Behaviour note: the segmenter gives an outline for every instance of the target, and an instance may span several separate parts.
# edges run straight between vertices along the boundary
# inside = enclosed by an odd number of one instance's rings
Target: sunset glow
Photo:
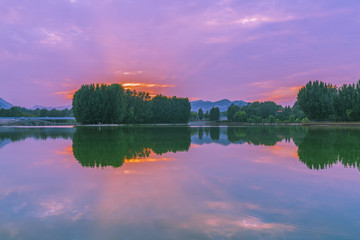
[[[258,99],[256,100],[261,102],[264,101],[273,101],[281,104],[288,103],[295,99],[296,99],[297,94],[300,89],[303,86],[295,86],[293,87],[283,87],[270,91],[267,95],[269,96],[267,97]]]
[[[126,88],[127,87],[142,87],[147,88],[158,87],[162,88],[169,87],[175,87],[174,85],[170,85],[162,84],[164,85],[149,83],[130,83],[124,82],[126,83],[120,83],[122,86]]]
[[[36,105],[59,106],[71,104],[72,95],[82,84],[97,83],[122,83],[125,88],[141,91],[149,91],[152,96],[159,93],[167,95],[214,101],[221,99],[255,101],[272,101],[284,105],[291,105],[295,102],[298,89],[309,81],[318,80],[339,85],[356,82],[360,77],[360,58],[358,16],[360,5],[359,1],[330,1],[326,0],[293,2],[256,0],[251,2],[218,0],[208,1],[177,0],[173,1],[105,1],[83,0],[49,1],[41,0],[31,3],[27,0],[5,0],[0,2],[0,78],[1,84],[0,97],[15,105],[30,107]]]
[[[154,96],[157,94],[161,94],[164,92],[160,90],[163,88],[174,88],[175,86],[176,85],[160,84],[151,83],[131,82],[123,82],[125,83],[118,82],[126,89],[134,90],[138,91],[142,91],[150,93],[150,96]],[[72,99],[74,94],[77,90],[77,89],[73,90],[59,92],[55,92],[54,95],[60,95],[64,97],[66,99]],[[107,85],[114,84],[112,83],[101,83]]]
[[[57,92],[53,94],[56,95],[62,95],[67,99],[72,99],[74,94],[75,94],[76,90],[69,90],[71,91]]]

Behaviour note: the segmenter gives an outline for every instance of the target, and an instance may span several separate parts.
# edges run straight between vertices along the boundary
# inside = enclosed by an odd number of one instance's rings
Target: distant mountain
[[[1,98],[0,99],[0,108],[8,109],[12,107],[13,105]]]
[[[31,108],[27,108],[31,110],[36,110],[37,108],[42,109],[52,110],[53,109],[60,110],[71,109],[72,107],[72,105],[62,106],[55,107],[51,107],[39,105],[35,105]],[[1,108],[5,109],[9,109],[14,106],[10,103],[1,98],[0,99],[0,110]]]
[[[72,105],[62,106],[54,107],[50,107],[39,105],[35,105],[31,108],[29,109],[32,110],[36,110],[37,108],[42,109],[53,110],[51,109],[61,110],[70,109],[72,108]]]
[[[190,102],[191,106],[191,111],[195,111],[196,112],[201,108],[202,108],[204,112],[209,111],[213,107],[219,107],[220,111],[222,112],[227,111],[227,108],[232,104],[234,104],[240,106],[247,105],[248,103],[244,101],[240,100],[236,101],[231,101],[227,99],[225,99],[218,101],[214,102],[208,101],[199,100]]]

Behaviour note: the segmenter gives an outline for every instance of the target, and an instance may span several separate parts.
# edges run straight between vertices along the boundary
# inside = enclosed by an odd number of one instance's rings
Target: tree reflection
[[[220,138],[220,128],[218,127],[211,127],[210,130],[210,138],[214,141],[218,141]]]
[[[360,129],[328,128],[310,128],[306,135],[298,146],[298,153],[299,159],[311,169],[324,169],[330,167],[339,162],[346,167],[352,167],[360,169],[359,167],[360,159]]]
[[[257,126],[235,127],[216,127],[212,126],[210,127],[192,127],[191,130],[192,142],[199,145],[213,143],[221,144],[226,146],[232,144],[242,144],[247,143],[253,145],[259,145],[272,146],[284,140],[288,142],[292,139],[296,145],[302,140],[306,133],[306,128],[299,126]]]
[[[22,141],[28,138],[32,138],[38,140],[45,140],[49,138],[54,139],[62,138],[63,139],[71,139],[76,129],[72,128],[13,128],[3,127],[1,128],[0,129],[0,148],[4,146],[9,143],[13,142]]]
[[[169,152],[188,151],[190,147],[191,142],[198,145],[214,143],[226,146],[232,144],[244,144],[272,146],[284,140],[288,142],[293,141],[298,148],[299,160],[311,169],[324,169],[340,163],[346,167],[352,167],[360,169],[360,129],[352,128],[306,128],[299,126],[258,126],[236,127],[154,127],[88,127],[66,128],[0,128],[0,148],[12,142],[20,141],[30,138],[41,140],[62,138],[63,139],[73,139],[73,155],[83,167],[104,167],[108,166],[121,167],[125,159],[146,158],[152,153],[159,155]]]
[[[73,149],[74,157],[79,161],[82,166],[89,167],[104,167],[108,166],[117,167],[121,167],[125,159],[143,158],[148,157],[152,152],[158,155],[169,152],[188,151],[191,142],[190,133],[190,129],[186,127],[98,127],[78,127],[73,138]]]
[[[227,132],[228,138],[231,143],[243,143],[245,142],[249,144],[255,145],[259,145],[272,146],[279,142],[283,141],[284,139],[289,142],[291,138],[292,139],[297,139],[302,138],[306,130],[300,126],[295,126],[291,127],[285,126],[256,126],[252,127],[228,127]]]

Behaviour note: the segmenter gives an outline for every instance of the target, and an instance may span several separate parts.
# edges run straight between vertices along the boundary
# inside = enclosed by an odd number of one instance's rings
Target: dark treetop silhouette
[[[107,85],[92,84],[88,85],[83,85],[80,89],[75,92],[73,99],[73,112],[76,119],[79,123],[86,124],[108,124],[131,123],[188,123],[190,116],[190,111],[191,107],[188,98],[167,97],[162,95],[157,95],[151,99],[148,93],[132,91],[128,90],[124,91],[123,87],[119,84],[115,84]]]

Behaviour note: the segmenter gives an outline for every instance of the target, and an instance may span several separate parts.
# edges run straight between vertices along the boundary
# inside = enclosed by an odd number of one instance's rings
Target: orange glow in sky
[[[171,88],[175,87],[175,85],[167,84],[145,83],[139,82],[121,82],[123,83],[118,83],[120,84],[125,88],[123,89],[128,89],[132,90],[148,92],[151,96],[155,96],[156,94],[160,94],[162,93],[161,89],[166,88]],[[72,99],[77,89],[75,90],[64,91],[52,93],[55,95],[61,95],[65,98],[68,99]],[[109,85],[114,83],[99,83]]]
[[[281,87],[277,89],[273,90],[268,93],[268,96],[260,99],[258,99],[256,100],[260,102],[269,101],[273,101],[278,103],[287,102],[291,101],[292,99],[296,99],[299,89],[303,86],[294,86],[292,87]]]

